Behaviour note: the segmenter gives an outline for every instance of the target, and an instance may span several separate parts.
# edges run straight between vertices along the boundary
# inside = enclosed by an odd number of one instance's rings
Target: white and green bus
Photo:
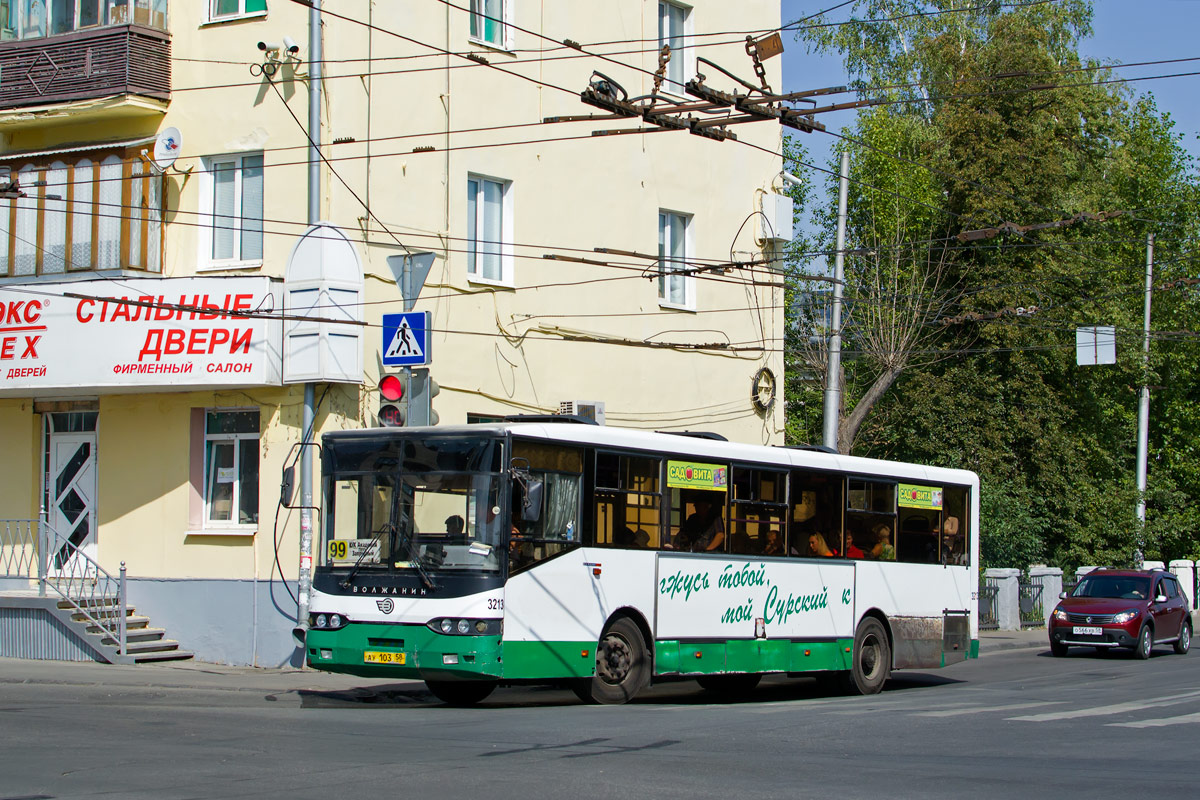
[[[893,669],[939,667],[977,655],[978,478],[972,472],[859,458],[806,449],[735,444],[712,435],[656,433],[541,418],[454,427],[372,429],[324,435],[321,555],[313,579],[305,658],[313,668],[370,677],[422,678],[435,695],[448,703],[477,703],[500,684],[564,683],[588,702],[622,703],[656,680],[694,679],[711,690],[749,690],[764,673],[812,674],[858,693],[878,693]]]

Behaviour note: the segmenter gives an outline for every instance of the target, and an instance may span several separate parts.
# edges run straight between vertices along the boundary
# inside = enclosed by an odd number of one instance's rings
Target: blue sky
[[[1126,64],[1136,62],[1200,56],[1197,38],[1200,33],[1200,0],[1095,0],[1094,34],[1080,46],[1083,55]],[[1160,110],[1170,113],[1176,124],[1176,132],[1184,134],[1183,143],[1192,154],[1199,156],[1200,106],[1196,98],[1200,90],[1200,75],[1133,82],[1129,85],[1138,94],[1153,93]],[[790,36],[784,36],[783,92],[846,84],[847,77],[839,59],[806,53],[806,46]],[[1125,79],[1184,72],[1200,72],[1200,61],[1119,69],[1116,73]],[[781,0],[783,23],[791,22],[837,4],[837,0]],[[801,136],[814,164],[827,167],[834,137],[819,133]],[[852,124],[854,111],[822,115],[821,120],[831,131]],[[834,20],[848,18],[844,10],[831,15]],[[817,174],[818,186],[823,182],[823,176]],[[967,5],[975,0],[962,0]]]

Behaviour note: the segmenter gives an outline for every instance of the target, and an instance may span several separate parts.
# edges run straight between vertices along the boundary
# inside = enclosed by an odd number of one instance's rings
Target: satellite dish
[[[153,162],[158,171],[164,172],[174,164],[180,153],[182,140],[180,131],[174,127],[168,127],[159,133],[156,139],[153,154]]]

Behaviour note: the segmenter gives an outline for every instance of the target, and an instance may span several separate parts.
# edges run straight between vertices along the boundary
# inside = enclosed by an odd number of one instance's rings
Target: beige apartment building
[[[758,85],[745,40],[780,27],[779,2],[613,0],[602,9],[565,0],[416,0],[399,3],[346,0],[322,12],[320,81],[312,80],[308,7],[283,0],[12,0],[0,4],[0,429],[6,465],[0,487],[0,519],[40,520],[56,537],[46,560],[51,573],[77,550],[114,575],[125,564],[130,602],[203,660],[273,666],[293,660],[299,514],[279,507],[279,478],[302,436],[304,383],[315,384],[315,433],[379,425],[381,377],[402,372],[393,362],[404,263],[414,265],[409,304],[424,326],[415,346],[440,391],[431,403],[441,425],[459,425],[517,414],[586,413],[612,425],[668,431],[712,431],[736,441],[781,445],[783,288],[771,261],[790,232],[790,205],[780,200],[782,127],[772,119],[730,127],[726,142],[617,117],[580,99],[593,80],[630,102],[654,94],[662,43],[674,45],[657,90],[659,101],[720,128],[682,88],[698,72],[721,91],[746,91],[701,58]],[[317,232],[309,232],[309,136],[320,145]],[[781,91],[780,58],[762,61],[767,84]],[[309,124],[310,84],[319,88],[319,130]],[[10,569],[0,589],[33,585]]]

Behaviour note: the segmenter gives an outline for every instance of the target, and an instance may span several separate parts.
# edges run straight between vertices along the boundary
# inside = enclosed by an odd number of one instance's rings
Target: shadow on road
[[[791,678],[784,676],[768,676],[753,691],[737,693],[704,690],[691,679],[663,680],[641,693],[630,705],[635,706],[667,705],[672,706],[751,705],[761,703],[796,702],[832,699],[850,699],[837,687],[813,678]],[[297,690],[303,709],[388,709],[417,706],[450,706],[441,702],[420,683],[406,682],[397,684],[381,684],[344,690]],[[561,685],[523,685],[503,686],[478,705],[488,708],[539,708],[582,705],[568,686]],[[942,675],[917,672],[901,672],[893,675],[882,690],[886,693],[907,692],[965,682]],[[278,696],[268,696],[267,700],[277,700]]]

